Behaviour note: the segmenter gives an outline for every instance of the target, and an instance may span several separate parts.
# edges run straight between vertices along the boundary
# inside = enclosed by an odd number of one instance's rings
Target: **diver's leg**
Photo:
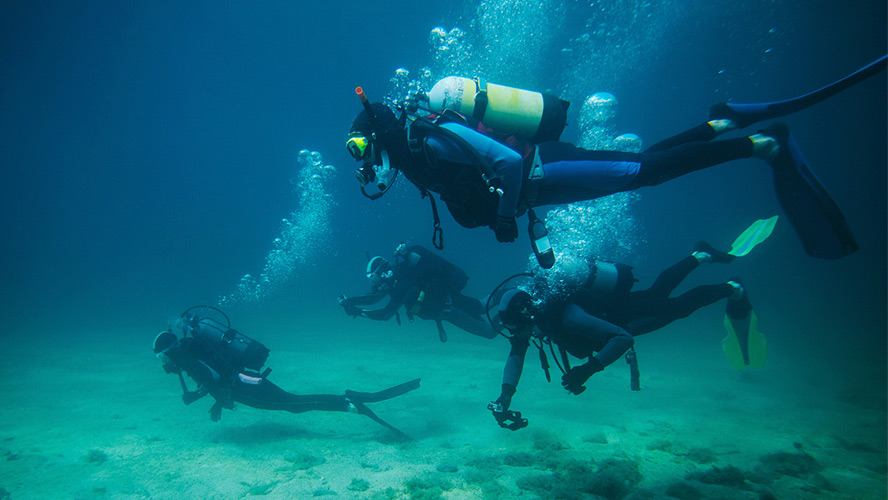
[[[729,119],[714,119],[699,125],[661,141],[647,148],[644,152],[654,152],[661,151],[675,147],[679,145],[694,142],[708,142],[720,135],[734,129],[738,128],[737,124]]]
[[[697,142],[680,145],[667,150],[641,154],[641,163],[637,174],[626,190],[631,190],[646,186],[654,186],[692,172],[710,167],[734,160],[750,158],[759,154],[755,140],[752,136],[733,139],[709,142]]]
[[[670,267],[661,272],[651,287],[646,290],[651,295],[665,299],[690,273],[699,266],[700,262],[695,256],[689,255]]]
[[[498,337],[498,333],[482,315],[483,307],[479,300],[459,294],[453,294],[452,298],[453,300],[451,312],[442,319],[471,334],[490,339]]]
[[[539,145],[539,154],[544,166],[542,180],[536,182],[536,200],[533,206],[567,203],[592,199],[618,192],[634,190],[641,187],[657,185],[685,174],[729,161],[759,156],[777,145],[775,140],[761,136],[755,136],[720,141],[687,143],[664,151],[648,153],[635,153],[585,150],[566,143],[544,143]]]
[[[483,338],[492,339],[498,337],[498,332],[492,328],[490,324],[485,320],[475,318],[458,309],[453,309],[451,313],[444,319],[448,322],[469,333]]]
[[[641,163],[641,155],[637,153],[610,151],[594,151],[577,147],[569,143],[557,142],[540,143],[538,147],[539,156],[542,162],[542,178],[528,183],[527,189],[533,190],[535,195],[534,206],[570,203],[597,198],[625,190],[637,174]]]
[[[571,303],[565,309],[561,322],[563,332],[587,341],[592,348],[597,352],[593,358],[600,362],[601,366],[606,367],[624,354],[633,344],[632,336],[625,330],[619,326],[589,314],[579,306]]]
[[[657,330],[678,319],[684,318],[701,308],[731,296],[735,293],[735,287],[728,283],[712,285],[704,285],[696,287],[677,297],[659,301],[656,311],[653,307],[648,310],[648,316],[640,317],[633,322],[629,322],[629,328],[634,337]]]
[[[281,410],[293,413],[301,413],[309,411],[337,411],[342,412],[355,411],[345,396],[317,394],[307,395],[298,395],[287,392],[266,379],[262,379],[259,384],[236,383],[234,393],[234,400],[254,408],[270,410]]]

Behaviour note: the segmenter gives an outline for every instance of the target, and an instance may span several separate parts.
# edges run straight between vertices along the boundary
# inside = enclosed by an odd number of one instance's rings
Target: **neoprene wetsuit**
[[[503,195],[497,202],[496,215],[503,217],[516,217],[522,196],[532,206],[571,203],[659,184],[691,172],[729,161],[752,157],[754,144],[746,137],[708,142],[716,135],[706,123],[660,142],[642,153],[586,150],[565,142],[546,142],[538,144],[538,152],[541,177],[532,170],[533,157],[523,157],[516,151],[487,136],[458,123],[450,122],[440,126],[461,137],[484,158],[501,180]],[[462,165],[477,176],[477,171],[472,158],[463,148],[445,135],[430,130],[425,142],[435,160]],[[459,175],[445,167],[433,169],[425,188],[441,193],[449,207],[459,204],[459,200],[445,199],[450,186]],[[411,167],[398,165],[412,181]]]
[[[565,301],[536,312],[534,320],[541,333],[572,355],[580,359],[589,358],[586,369],[591,373],[599,371],[624,355],[634,344],[633,337],[657,330],[678,319],[686,317],[698,309],[729,297],[736,291],[729,283],[698,286],[677,297],[668,296],[700,263],[694,256],[689,255],[661,273],[649,289],[629,292],[620,297],[609,297],[607,301],[588,292],[578,292]],[[497,401],[509,403],[520,379],[530,337],[528,329],[511,338],[511,349],[505,365],[503,377],[503,393]]]
[[[218,420],[222,408],[233,409],[233,403],[238,402],[255,408],[271,410],[280,410],[296,413],[311,411],[356,411],[344,395],[297,395],[285,391],[256,373],[246,373],[231,366],[190,337],[185,337],[164,352],[175,365],[185,371],[198,385],[198,390],[188,393],[186,405],[209,393],[216,401],[211,411],[211,418]]]

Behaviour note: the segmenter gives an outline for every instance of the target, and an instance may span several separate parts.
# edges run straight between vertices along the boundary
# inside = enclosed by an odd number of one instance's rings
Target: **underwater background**
[[[618,134],[635,133],[648,145],[706,120],[709,106],[719,101],[760,102],[791,98],[834,81],[886,53],[886,4],[881,1],[469,1],[365,2],[5,2],[0,5],[0,124],[3,350],[0,421],[0,498],[297,498],[335,494],[347,498],[569,498],[886,498],[886,254],[886,134],[886,80],[883,72],[811,108],[785,117],[812,168],[843,210],[861,250],[837,262],[810,258],[783,217],[769,240],[728,267],[708,266],[692,275],[686,287],[742,276],[770,348],[767,368],[735,373],[724,360],[721,304],[711,306],[636,342],[645,390],[631,394],[622,361],[590,380],[591,390],[576,398],[544,382],[531,355],[515,403],[531,420],[531,427],[516,434],[497,428],[484,407],[497,396],[508,345],[503,339],[481,340],[449,327],[450,341],[440,345],[432,322],[379,323],[345,316],[335,298],[364,292],[367,255],[390,255],[400,240],[431,247],[432,217],[428,202],[404,178],[380,201],[361,197],[344,144],[351,121],[361,108],[353,89],[360,85],[374,102],[417,81],[478,74],[503,85],[553,93],[573,102],[563,140],[600,147]],[[586,204],[576,213],[549,212],[555,229],[585,233],[582,251],[635,266],[641,289],[703,239],[723,249],[753,220],[781,215],[768,166],[757,160],[743,160],[697,172],[655,187]],[[374,390],[422,376],[423,388],[376,410],[418,440],[406,448],[363,417],[318,413],[287,416],[242,407],[214,425],[201,408],[181,406],[177,383],[161,371],[150,350],[153,336],[197,303],[223,306],[236,328],[270,346],[274,383],[298,393],[341,393],[343,389]],[[490,230],[459,228],[440,203],[446,257],[470,275],[466,293],[479,298],[530,263],[525,219],[515,244],[498,244]],[[584,100],[596,92],[611,92],[619,102],[613,117],[598,122],[582,114]],[[581,478],[627,467],[612,489],[591,487]],[[356,464],[357,457],[376,456],[377,468]],[[721,482],[692,475],[708,471],[721,475]],[[782,474],[762,480],[769,463]]]

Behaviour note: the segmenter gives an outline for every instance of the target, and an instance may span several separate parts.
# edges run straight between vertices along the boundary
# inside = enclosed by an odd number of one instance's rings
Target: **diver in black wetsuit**
[[[724,283],[698,286],[677,297],[670,297],[671,292],[700,264],[712,262],[730,263],[735,256],[715,249],[706,242],[700,241],[694,252],[662,272],[651,287],[645,290],[630,291],[635,281],[629,266],[598,261],[590,261],[579,289],[565,297],[551,300],[543,307],[539,307],[529,293],[516,288],[505,291],[499,302],[499,319],[510,332],[511,348],[504,371],[501,395],[488,406],[501,427],[517,430],[527,424],[518,412],[510,412],[509,407],[520,378],[527,349],[534,338],[557,345],[565,364],[562,385],[568,392],[579,395],[584,391],[587,379],[629,352],[631,359],[627,359],[634,371],[634,337],[657,330],[678,319],[686,317],[697,310],[722,299],[728,299],[729,303],[742,304],[738,309],[751,310],[746,292],[739,280],[735,279]],[[567,354],[587,360],[585,364],[569,367]],[[544,361],[543,365],[548,379],[548,363]],[[536,346],[542,349],[541,341],[534,340]],[[637,380],[633,380],[633,389],[637,390]]]
[[[480,301],[461,293],[469,279],[463,270],[422,246],[408,246],[403,243],[396,248],[394,266],[381,256],[374,257],[368,262],[367,276],[372,282],[371,293],[352,297],[340,296],[339,301],[346,313],[354,317],[361,316],[376,320],[389,320],[403,305],[410,320],[415,316],[437,322],[440,341],[445,342],[447,338],[441,321],[446,321],[472,334],[489,339],[495,338],[498,334],[483,317],[484,308]],[[380,308],[367,308],[383,300],[388,296],[388,302]]]
[[[235,401],[259,409],[287,411],[293,413],[312,411],[352,412],[365,415],[403,437],[408,437],[375,415],[365,404],[380,401],[402,395],[419,387],[419,378],[374,394],[347,390],[344,395],[330,395],[322,394],[300,395],[289,393],[267,380],[270,367],[260,372],[269,352],[261,343],[247,337],[223,323],[212,319],[189,315],[191,308],[180,319],[184,335],[181,339],[169,330],[159,333],[154,340],[154,353],[161,361],[166,372],[178,374],[183,390],[182,400],[187,406],[208,394],[216,400],[210,410],[211,420],[220,421],[222,408],[233,409]],[[189,390],[182,375],[183,371],[199,385],[195,391]]]
[[[698,309],[723,299],[741,295],[742,286],[737,280],[724,283],[698,286],[677,297],[669,297],[673,290],[695,269],[705,262],[730,263],[735,259],[733,255],[715,249],[704,240],[697,244],[694,252],[661,272],[652,286],[645,290],[635,291],[630,290],[634,282],[629,266],[596,261],[591,263],[600,274],[605,266],[612,266],[618,276],[623,272],[628,272],[628,278],[618,277],[618,287],[628,285],[625,290],[618,289],[611,293],[601,293],[595,287],[595,277],[588,281],[570,300],[589,313],[621,327],[634,337],[657,330],[678,319],[685,318]]]

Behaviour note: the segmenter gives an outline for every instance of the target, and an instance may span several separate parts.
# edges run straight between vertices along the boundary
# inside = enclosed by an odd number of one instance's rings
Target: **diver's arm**
[[[390,297],[385,306],[379,309],[367,310],[362,310],[361,314],[369,319],[380,320],[388,320],[393,316],[404,303],[405,298],[412,287],[408,282],[408,278],[404,277],[395,284],[391,289],[386,292]]]
[[[364,310],[361,311],[361,315],[370,319],[384,321],[390,319],[397,311],[401,304],[401,303],[394,300],[389,300],[385,307],[380,309]]]
[[[441,126],[460,136],[481,155],[500,178],[499,188],[503,189],[503,194],[499,201],[497,215],[509,218],[515,217],[522,185],[523,169],[523,159],[519,153],[489,137],[457,123],[446,123]],[[452,161],[466,163],[472,161],[466,159],[466,155],[460,151],[458,157],[453,157],[454,151],[438,151],[440,157]]]
[[[507,410],[511,403],[511,399],[515,392],[523,370],[524,361],[529,344],[529,338],[520,336],[514,336],[510,338],[511,349],[504,368],[502,390],[500,397],[494,402],[501,405],[503,410]]]
[[[363,315],[364,309],[362,306],[375,303],[383,299],[386,294],[385,290],[379,290],[369,294],[353,297],[348,297],[342,294],[338,299],[339,304],[343,307],[346,314],[354,318]]]
[[[209,391],[205,385],[199,385],[195,391],[187,391],[183,393],[182,398],[185,405],[189,405],[194,402],[202,398],[207,395]]]
[[[375,303],[382,299],[387,293],[384,289],[367,294],[344,298],[342,305],[345,306],[346,304],[356,306],[367,305]]]
[[[634,345],[634,339],[629,333],[622,329],[619,329],[619,332],[610,338],[603,349],[595,356],[589,358],[589,364],[593,367],[600,365],[602,369],[621,357]]]
[[[586,339],[591,342],[597,354],[589,359],[595,367],[606,367],[625,354],[634,345],[634,338],[624,329],[610,322],[589,314],[576,304],[569,304],[562,317],[562,326],[565,333]]]
[[[196,359],[194,363],[186,370],[189,376],[198,383],[198,387],[197,391],[188,391],[183,394],[183,402],[188,405],[208,394],[209,394],[216,400],[209,411],[212,422],[218,422],[221,418],[221,410],[224,408],[234,409],[230,384],[223,382],[222,377],[219,372],[204,361],[200,359]]]

